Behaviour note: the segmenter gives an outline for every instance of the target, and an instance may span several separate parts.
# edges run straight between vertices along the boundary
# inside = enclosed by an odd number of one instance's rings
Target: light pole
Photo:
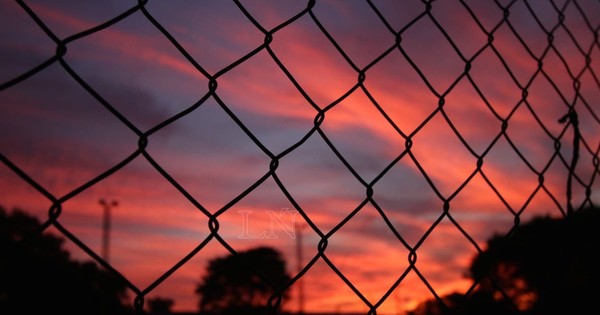
[[[296,224],[295,230],[296,232],[296,248],[297,268],[297,272],[300,273],[303,267],[303,244],[302,235],[303,231],[307,226],[304,224]],[[297,283],[298,295],[298,314],[304,314],[304,292],[303,277],[299,278]]]
[[[103,218],[102,241],[102,257],[108,264],[109,260],[110,234],[111,224],[111,208],[118,206],[118,202],[115,200],[110,201],[112,202],[107,202],[103,199],[99,199],[99,203],[103,208]]]

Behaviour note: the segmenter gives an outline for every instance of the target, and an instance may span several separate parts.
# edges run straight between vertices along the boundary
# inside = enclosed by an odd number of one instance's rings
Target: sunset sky
[[[219,236],[237,251],[263,245],[277,248],[285,255],[291,275],[297,275],[295,225],[303,226],[303,268],[318,255],[319,241],[327,237],[326,257],[373,306],[409,268],[410,246],[417,251],[416,271],[411,269],[377,311],[383,314],[395,314],[435,296],[418,276],[419,272],[438,295],[464,291],[473,284],[463,276],[478,248],[468,238],[482,248],[493,233],[507,233],[519,213],[522,223],[542,213],[557,216],[567,211],[566,184],[573,152],[574,125],[557,122],[571,107],[577,112],[582,140],[573,185],[573,206],[600,202],[598,155],[600,148],[600,42],[600,3],[596,1],[433,1],[429,6],[421,1],[318,1],[312,6],[306,1],[152,1],[111,26],[82,34],[136,6],[138,1],[27,1],[23,5],[10,1],[0,2],[0,197],[0,207],[21,208],[46,221],[54,198],[62,205],[57,222],[100,256],[102,244],[102,199],[120,203],[112,209],[110,264],[140,290],[144,290],[210,236],[208,213],[218,213]],[[321,257],[302,276],[307,311],[367,311],[367,306]],[[147,295],[173,298],[176,310],[197,310],[198,297],[194,292],[208,260],[229,253],[215,238]],[[77,259],[91,259],[70,240],[66,245]],[[48,35],[23,8],[31,9],[52,35]],[[297,310],[295,283],[287,309]],[[52,36],[65,43],[66,51],[61,57]],[[52,62],[42,70],[20,77],[46,61]],[[28,175],[34,186],[14,171],[10,165]],[[398,239],[383,218],[384,214],[403,240]],[[178,42],[178,49],[153,22]],[[72,74],[84,81],[93,93],[84,89]],[[147,146],[139,148],[140,139],[147,139]],[[53,226],[48,233],[61,233]]]

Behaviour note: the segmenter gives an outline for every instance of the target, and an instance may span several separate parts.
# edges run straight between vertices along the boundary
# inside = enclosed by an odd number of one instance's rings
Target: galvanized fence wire
[[[487,28],[467,1],[459,0],[460,5],[487,38],[487,42],[472,55],[465,55],[456,41],[443,27],[432,10],[438,2],[422,0],[422,12],[398,30],[394,28],[376,4],[370,0],[366,2],[395,40],[389,43],[389,48],[361,69],[329,32],[313,9],[318,3],[314,0],[308,1],[305,8],[289,19],[271,29],[266,28],[258,22],[239,0],[232,1],[254,27],[264,35],[264,41],[244,56],[214,73],[205,69],[152,13],[147,6],[149,0],[140,0],[132,7],[104,23],[64,38],[59,38],[25,1],[17,0],[19,6],[55,44],[56,51],[50,58],[18,76],[0,85],[0,92],[31,78],[51,65],[58,64],[109,112],[138,137],[137,149],[124,159],[83,185],[62,196],[55,196],[0,151],[0,161],[51,202],[48,218],[40,229],[40,233],[52,226],[127,285],[136,295],[133,308],[143,313],[144,297],[168,278],[211,242],[217,242],[233,254],[237,252],[219,233],[219,217],[269,178],[273,180],[320,240],[315,254],[285,287],[274,288],[275,293],[268,302],[271,307],[281,304],[284,292],[300,279],[319,261],[323,261],[354,293],[366,305],[369,314],[375,314],[377,310],[410,273],[415,273],[439,302],[444,303],[416,264],[419,248],[441,221],[447,218],[478,251],[482,251],[478,244],[455,219],[451,210],[452,201],[477,174],[482,178],[514,218],[514,229],[519,226],[522,214],[536,195],[545,193],[565,216],[586,206],[592,206],[592,188],[599,174],[599,160],[600,144],[584,137],[580,131],[579,117],[585,116],[595,124],[600,124],[596,100],[588,100],[581,90],[582,75],[592,76],[595,89],[600,89],[597,69],[592,68],[592,54],[600,49],[598,37],[600,25],[592,25],[590,12],[586,12],[576,0],[561,1],[549,0],[558,18],[550,29],[543,23],[529,1],[493,1],[504,17],[495,25]],[[192,204],[207,217],[210,234],[176,264],[145,288],[136,286],[65,227],[61,223],[62,204],[116,173],[135,159],[145,159]],[[64,59],[72,43],[113,26],[135,13],[141,13],[188,62],[208,80],[208,92],[189,107],[144,132],[112,105]],[[216,101],[221,108],[262,152],[270,158],[269,170],[252,185],[216,212],[209,211],[164,169],[146,149],[154,134],[200,108],[210,99]],[[219,96],[219,78],[259,53],[265,51],[316,113],[313,127],[300,139],[278,154],[271,152],[250,130]],[[321,230],[286,187],[277,172],[280,161],[303,145],[309,138],[319,136],[365,190],[365,196],[361,203],[328,232]],[[409,265],[382,297],[373,304],[336,265],[327,255],[328,240],[368,204],[374,208],[401,245],[409,252],[408,259]],[[371,182],[364,179],[338,149],[321,126],[327,119],[327,113],[359,89],[367,96],[373,106],[405,142],[403,150]],[[281,31],[304,16],[310,18],[343,59],[356,73],[357,79],[354,85],[330,104],[320,107],[303,88],[270,45]],[[412,161],[443,205],[438,217],[415,245],[409,244],[391,221],[374,196],[374,185],[403,158]],[[437,107],[410,133],[404,132],[382,107],[364,83],[368,78],[369,70],[393,52],[400,52],[437,100]],[[441,117],[464,146],[477,161],[475,169],[453,193],[445,195],[438,189],[411,149],[414,138],[434,117]],[[436,89],[403,44],[403,36],[420,20],[429,20],[445,38],[464,65],[464,69],[445,90]],[[489,110],[501,124],[501,129],[483,152],[478,153],[459,131],[445,110],[445,100],[460,81],[469,83]],[[538,185],[521,208],[514,209],[497,188],[482,167],[489,152],[501,140],[505,140],[531,172],[538,177]],[[470,72],[472,66],[484,52],[492,52],[522,95],[505,117],[499,113]],[[516,110],[525,108],[554,143],[554,152],[544,167],[534,167],[506,131]],[[545,80],[564,103],[564,117],[557,117],[557,123],[563,123],[563,130],[557,137],[549,130],[528,98],[529,89],[536,80]],[[500,27],[507,27],[528,55],[529,61],[537,67],[527,80],[519,80],[495,43],[495,34]],[[536,54],[510,21],[511,9],[517,3],[526,5],[535,25],[545,33],[547,41],[544,51]],[[558,199],[544,184],[545,174],[557,159],[568,172],[566,180],[566,204],[561,204]],[[561,85],[557,84],[544,66],[549,53],[556,55],[567,72],[575,95],[569,99]],[[569,64],[554,39],[558,30],[565,33],[586,62],[580,70]],[[593,42],[581,42],[565,22],[567,8],[571,14],[578,14],[587,26],[587,32],[593,35]],[[592,157],[593,174],[587,179],[576,172],[577,166],[588,161],[579,161],[583,153]],[[574,186],[585,191],[585,195],[577,201],[573,196]],[[560,149],[568,144],[573,150],[568,157]],[[474,283],[467,293],[475,289],[478,283]]]

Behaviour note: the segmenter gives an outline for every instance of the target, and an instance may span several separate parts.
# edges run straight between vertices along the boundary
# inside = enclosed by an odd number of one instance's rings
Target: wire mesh
[[[63,37],[41,15],[43,6],[17,0],[20,11],[31,19],[55,49],[46,59],[3,82],[0,91],[7,93],[56,66],[69,75],[105,112],[110,113],[136,142],[135,150],[97,174],[83,184],[63,194],[54,193],[23,167],[24,162],[0,151],[1,162],[50,204],[48,215],[39,232],[54,228],[102,266],[119,278],[135,294],[134,309],[143,311],[145,297],[211,244],[218,243],[230,253],[237,252],[220,230],[220,220],[246,197],[272,180],[308,226],[304,232],[316,238],[315,254],[310,256],[285,288],[278,288],[269,301],[270,306],[280,304],[282,295],[320,263],[324,263],[364,305],[367,313],[374,315],[410,275],[417,276],[433,297],[443,303],[439,293],[417,263],[421,247],[443,222],[450,222],[478,253],[483,249],[456,217],[454,205],[473,180],[483,181],[514,223],[503,232],[508,233],[519,226],[535,198],[541,195],[563,216],[595,204],[600,147],[598,107],[600,84],[595,56],[600,52],[598,2],[544,0],[544,9],[532,1],[495,1],[486,7],[491,13],[485,13],[476,2],[460,0],[453,4],[476,30],[479,38],[465,39],[448,25],[448,17],[438,8],[449,4],[442,1],[425,1],[398,5],[400,11],[386,11],[388,4],[368,0],[363,13],[377,19],[382,33],[372,35],[388,39],[381,50],[356,58],[354,50],[329,29],[336,21],[318,11],[325,2],[309,1],[289,18],[271,27],[265,26],[245,1],[232,1],[239,17],[245,19],[246,28],[260,35],[252,37],[249,52],[238,52],[236,59],[223,67],[204,64],[178,36],[180,32],[161,21],[160,12],[151,6],[152,1],[140,1],[118,14]],[[137,285],[62,223],[63,204],[100,184],[139,160],[146,161],[188,202],[205,217],[209,232],[196,246],[147,286]],[[73,65],[80,56],[70,48],[88,39],[92,40],[133,18],[143,18],[156,34],[154,40],[169,44],[206,85],[201,96],[160,122],[148,124],[138,122],[113,103]],[[186,119],[194,119],[208,104],[215,104],[237,128],[237,135],[249,139],[268,170],[214,212],[170,171],[149,148],[152,141]],[[267,58],[272,70],[281,72],[309,109],[312,125],[295,140],[286,142],[280,151],[274,150],[240,115],[233,101],[225,97],[229,74],[259,58]],[[397,246],[407,253],[407,266],[382,295],[374,298],[355,284],[329,254],[330,240],[368,209],[372,209]],[[316,138],[323,141],[327,150],[343,165],[347,175],[364,193],[358,205],[350,207],[330,229],[325,229],[302,204],[281,175],[281,166]],[[379,122],[392,129],[398,146],[389,150],[395,152],[372,177],[366,175],[353,157],[348,157],[326,123],[336,109],[348,106],[347,102],[356,94],[362,95],[362,105],[375,112]],[[298,76],[299,69],[278,52],[277,41],[301,23],[308,24],[319,32],[353,78],[339,78],[351,82],[347,88],[333,89],[331,100],[323,101]],[[433,194],[438,207],[430,225],[418,239],[408,240],[377,193],[386,189],[385,178],[403,163],[412,164]],[[388,99],[379,98],[370,75],[385,63],[400,59],[406,65],[400,75],[418,79],[431,103],[415,105],[431,109],[424,118],[411,121],[415,128],[406,127]],[[456,183],[452,189],[443,189],[430,168],[430,159],[415,151],[428,138],[423,136],[433,124],[443,124],[451,137],[464,148],[470,167],[463,178],[451,173],[445,175]],[[517,207],[503,192],[486,166],[494,150],[509,151],[524,171],[523,177],[536,177],[537,184]],[[467,86],[475,97],[473,102],[484,108],[497,128],[485,141],[474,141],[467,136],[453,113],[453,105],[464,106],[463,113],[468,113],[470,104],[457,102],[463,95],[462,86]],[[414,30],[423,27],[436,35],[447,48],[431,47],[425,49],[440,63],[424,63],[425,57],[415,54]],[[496,63],[501,72],[491,75],[518,96],[499,104],[493,88],[494,81],[480,79],[474,69],[490,62]],[[517,129],[526,115],[532,129],[541,130],[536,138],[551,146],[549,155],[540,157],[519,142],[520,134],[530,131]],[[546,182],[557,173],[562,175],[564,194],[551,190]],[[417,8],[414,15],[399,23],[392,16],[401,12],[403,6]],[[452,159],[453,152],[440,148],[441,156],[433,160],[439,163]],[[514,14],[525,15],[531,29],[523,31]],[[390,93],[411,94],[400,84],[395,87],[392,81]],[[522,71],[513,54],[521,54],[519,61],[526,64],[528,71]],[[153,57],[144,60],[144,47],[139,47],[138,59],[151,62]],[[472,283],[466,291],[474,290],[478,283]],[[471,121],[471,128],[478,128],[478,121]],[[3,104],[5,111],[10,112],[10,104]],[[554,121],[548,121],[547,116],[556,114]],[[436,55],[436,49],[448,55]]]

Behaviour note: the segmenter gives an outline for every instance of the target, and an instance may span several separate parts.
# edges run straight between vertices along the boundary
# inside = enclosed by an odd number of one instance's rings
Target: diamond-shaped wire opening
[[[143,16],[135,15],[122,22],[84,38],[68,44],[65,59],[73,69],[107,101],[141,129],[146,130],[189,107],[208,92],[208,80],[178,51],[169,43],[162,40],[161,33],[150,28],[148,34],[140,35],[138,30],[149,28],[150,24]],[[96,71],[97,67],[102,67],[103,71]],[[141,51],[136,47],[145,47]]]
[[[0,95],[0,101],[8,107],[19,108],[0,118],[2,125],[1,129],[6,136],[0,143],[2,152],[15,164],[51,193],[59,195],[65,194],[92,179],[135,151],[136,136],[122,124],[96,100],[81,89],[56,65]],[[51,81],[55,88],[46,88]],[[35,95],[30,94],[32,90],[36,91]]]
[[[317,18],[320,24],[326,29],[328,33],[344,52],[351,61],[353,65],[361,69],[370,63],[378,56],[395,43],[394,35],[387,30],[376,14],[372,10],[367,2],[321,2],[316,5],[312,11]]]
[[[422,78],[427,81],[436,92],[440,94],[447,90],[463,71],[464,67],[464,61],[460,59],[459,55],[455,49],[448,40],[438,28],[428,15],[423,17],[401,34],[402,40],[400,44],[401,48],[406,52],[407,57],[422,74]],[[435,46],[435,50],[430,48]],[[422,38],[426,38],[425,42]]]
[[[376,303],[394,283],[398,276],[408,268],[408,262],[404,258],[408,256],[409,250],[402,245],[374,207],[368,203],[355,215],[335,232],[328,240],[328,246],[326,252],[328,258],[372,304]],[[353,245],[366,242],[368,246]]]
[[[332,144],[362,179],[368,182],[372,181],[385,167],[391,163],[395,156],[404,146],[404,140],[401,136],[375,107],[371,101],[360,89],[351,94],[334,107],[327,111],[321,129]]]
[[[553,155],[555,140],[548,136],[548,134],[542,129],[529,109],[522,104],[512,115],[510,121],[506,134],[514,146],[513,151],[521,156],[521,160],[530,166],[533,172],[541,172],[551,160]],[[555,124],[559,124],[557,121]]]
[[[367,70],[364,85],[368,92],[381,108],[381,109],[400,130],[405,135],[409,135],[416,129],[436,110],[438,102],[438,98],[434,95],[408,62],[397,49],[395,49]]]
[[[240,2],[246,11],[266,30],[271,30],[291,19],[304,9],[306,9],[306,3],[302,2],[286,2],[276,1],[271,3],[267,6],[259,2],[251,1],[242,1]]]
[[[436,222],[430,233],[425,236],[416,251],[417,255],[416,266],[435,292],[442,296],[450,291],[457,291],[464,288],[460,288],[458,284],[464,285],[463,279],[465,270],[468,270],[471,260],[477,253],[477,249],[465,235],[460,230],[462,226],[457,226],[446,217]],[[450,289],[453,286],[448,284],[458,285],[457,287]]]
[[[17,3],[11,2],[5,4],[0,15],[0,29],[9,31],[0,31],[0,41],[4,43],[0,48],[0,54],[4,62],[0,76],[0,82],[4,83],[16,77],[42,63],[51,57],[54,53],[55,48],[53,43],[35,23],[26,15],[22,11]]]
[[[518,62],[519,59],[514,58],[520,55],[520,59],[525,60],[531,60],[529,66],[535,66],[535,62],[532,58],[531,54],[537,58],[541,57],[549,45],[547,33],[556,25],[545,27],[543,20],[545,16],[551,16],[554,10],[549,2],[540,2],[533,3],[524,2],[516,2],[510,5],[509,12],[506,23],[499,31],[494,33],[494,37],[499,39],[503,46],[497,46],[503,55],[516,62],[508,62],[512,69],[515,66],[522,67],[526,62]],[[518,75],[519,71],[515,68],[519,80],[527,78]],[[510,50],[510,56],[504,53]],[[542,26],[537,22],[541,19]],[[510,41],[513,45],[508,45]]]
[[[435,188],[442,196],[446,197],[450,195],[460,187],[476,169],[477,158],[473,156],[448,125],[446,120],[440,114],[436,114],[413,138],[414,145],[410,148],[415,158]]]
[[[373,4],[372,9],[380,15],[383,23],[389,25],[394,32],[396,32],[407,27],[420,17],[425,11],[425,4],[420,1],[405,1],[401,3],[400,2],[375,0],[376,1],[368,1]]]
[[[329,231],[365,199],[365,188],[331,150],[323,139],[318,134],[313,134],[304,144],[293,151],[280,160],[280,164],[276,171],[277,176],[285,188],[302,209],[315,223],[319,229],[325,233]]]
[[[220,77],[217,92],[218,96],[223,102],[266,148],[274,154],[279,154],[298,142],[314,127],[314,118],[317,113],[315,109],[297,89],[267,52],[261,51],[243,63],[237,66]],[[254,80],[247,80],[250,76]]]
[[[579,42],[575,36],[574,32],[569,29],[564,23],[557,30],[553,32],[553,45],[555,52],[563,57],[567,65],[571,70],[573,74],[578,74],[585,65],[585,54],[589,48],[590,45],[594,40],[588,37],[585,41]]]
[[[491,111],[501,119],[505,119],[508,116],[515,106],[522,99],[522,94],[515,82],[505,68],[495,52],[489,46],[473,61],[469,73],[473,81],[472,83],[489,104]],[[529,80],[530,74],[525,76],[525,80]],[[532,74],[536,69],[531,69]]]
[[[317,312],[330,313],[328,312],[337,313],[348,312],[358,310],[363,313],[367,313],[368,309],[367,305],[340,279],[322,259],[318,259],[314,265],[303,276],[303,283],[305,303],[305,311],[314,310]],[[292,286],[292,288],[297,288],[297,286]]]
[[[235,62],[258,47],[263,43],[264,36],[244,15],[234,2],[222,1],[207,3],[187,3],[179,1],[173,1],[168,3],[154,2],[149,2],[146,8],[153,18],[175,38],[178,42],[203,69],[212,75]],[[169,13],[177,9],[181,14],[173,15]],[[205,49],[210,45],[211,49]]]
[[[497,233],[502,234],[506,234],[514,225],[514,216],[511,212],[507,211],[506,207],[500,199],[496,197],[494,192],[479,173],[473,177],[451,201],[450,215],[481,249],[485,248],[485,242],[493,235]],[[555,207],[551,202],[547,204],[548,208]]]
[[[158,131],[150,137],[147,151],[172,177],[203,205],[213,212],[218,210],[261,178],[268,172],[269,158],[261,150],[214,100],[209,99],[198,108],[174,123]],[[215,137],[215,130],[221,130],[219,134]],[[219,188],[224,184],[228,189]]]
[[[542,75],[538,75],[531,83],[528,88],[525,106],[529,107],[532,111],[531,115],[536,117],[539,121],[536,125],[550,133],[547,138],[558,137],[564,131],[564,125],[558,122],[559,119],[568,113],[568,103],[566,103],[561,91],[570,88],[562,85],[558,91],[551,85],[556,83],[550,81]],[[516,124],[521,121],[516,117]]]
[[[358,74],[345,60],[309,16],[305,15],[289,25],[273,34],[273,41],[270,46],[275,54],[310,100],[320,108],[324,108],[331,104],[353,87],[357,81]]]
[[[442,207],[443,203],[433,190],[430,185],[422,175],[414,164],[405,156],[386,173],[374,186],[374,190],[373,199],[390,220],[396,230],[409,246],[415,246],[418,241],[435,220],[436,215]]]
[[[493,143],[497,137],[502,125],[501,120],[492,113],[468,79],[463,78],[445,98],[444,112],[448,117],[451,123],[466,143],[465,148],[473,151],[478,156],[482,155]]]
[[[217,218],[219,222],[219,235],[235,249],[265,246],[275,247],[282,250],[291,263],[294,255],[293,250],[300,229],[305,229],[307,224],[302,214],[305,208],[297,209],[282,191],[273,178],[266,178],[260,185],[245,194],[234,204],[230,204],[226,211],[219,214]]]
[[[516,211],[522,207],[534,191],[538,185],[538,177],[514,151],[512,147],[506,139],[503,137],[498,140],[485,157],[485,161],[481,169],[481,172],[489,182],[491,188],[495,191],[495,195],[506,203],[507,209],[511,209]],[[515,181],[514,174],[518,174],[519,180]]]
[[[459,2],[440,1],[433,4],[431,12],[435,19],[452,40],[463,57],[469,59],[478,52],[481,48],[485,46],[487,42],[487,37],[478,25],[465,6]],[[454,12],[452,15],[446,14],[448,12]]]
[[[419,277],[415,271],[410,271],[402,280],[402,281],[383,304],[380,309],[389,313],[413,312],[417,314],[422,313],[427,306],[427,310],[436,309],[438,303],[435,299],[436,296],[440,297],[444,295],[456,292],[462,292],[471,285],[468,280],[464,279],[460,285],[453,287],[444,287],[438,288],[439,292],[432,293],[430,287]]]

